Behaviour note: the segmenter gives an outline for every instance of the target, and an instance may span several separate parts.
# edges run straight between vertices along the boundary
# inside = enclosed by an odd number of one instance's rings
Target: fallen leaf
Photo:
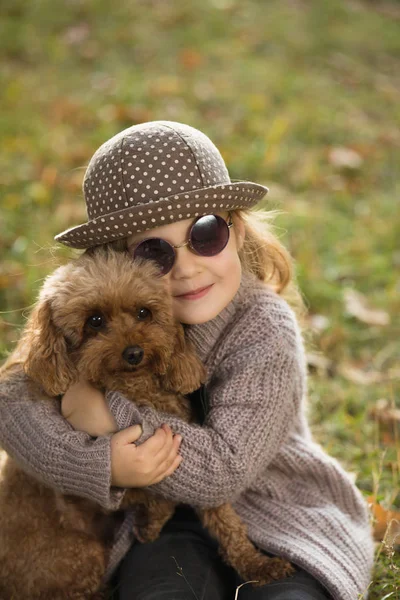
[[[57,207],[53,213],[53,218],[55,223],[60,224],[59,226],[66,228],[77,224],[86,221],[87,217],[83,202],[81,202],[77,199],[64,199]],[[77,187],[77,191],[81,188],[79,187]]]
[[[171,75],[164,75],[150,82],[149,87],[149,93],[153,94],[158,97],[163,96],[175,96],[181,93],[182,89],[182,85],[181,81],[178,77]]]
[[[323,353],[332,355],[332,353],[335,353],[340,346],[345,343],[349,335],[348,331],[341,325],[335,325],[334,327],[322,332],[319,341],[319,346]]]
[[[151,111],[143,106],[134,106],[119,104],[112,106],[113,112],[113,119],[122,122],[128,122],[134,124],[143,122],[151,120],[152,116]]]
[[[387,447],[398,447],[400,438],[400,410],[396,407],[390,404],[387,399],[381,397],[368,412],[368,416],[376,421],[379,427],[379,431],[380,443]]]
[[[76,46],[81,44],[88,38],[90,30],[88,23],[82,23],[69,27],[65,32],[63,38],[66,44],[70,46]]]
[[[362,294],[351,288],[346,288],[344,291],[345,308],[346,312],[361,321],[370,325],[384,326],[390,323],[390,319],[388,313],[382,310],[371,308],[368,304],[366,297]]]
[[[55,183],[57,179],[58,173],[56,168],[52,166],[47,166],[42,169],[40,176],[40,178],[42,182],[47,188],[52,187],[54,187]]]
[[[182,65],[188,70],[192,70],[198,67],[202,64],[203,60],[203,56],[197,51],[193,49],[189,48],[184,48],[180,53],[179,58]]]
[[[374,537],[376,541],[381,541],[385,540],[386,544],[390,546],[397,546],[400,542],[400,512],[385,509],[378,503],[376,503],[374,496],[370,496],[368,501],[372,515],[374,519],[373,529],[374,533]]]
[[[311,371],[317,372],[318,374],[330,377],[333,373],[333,362],[321,354],[313,353],[307,353],[307,364]]]
[[[385,381],[389,378],[387,374],[376,371],[364,371],[349,364],[343,363],[338,365],[336,371],[344,378],[353,383],[363,385],[371,385]]]
[[[354,170],[360,169],[363,163],[363,159],[359,153],[352,149],[344,147],[336,147],[332,148],[329,154],[329,160],[332,165],[340,169],[343,168]]]
[[[324,315],[316,314],[312,315],[310,315],[308,321],[310,325],[311,328],[317,331],[322,331],[327,329],[330,325],[330,319]]]
[[[370,413],[377,421],[388,424],[392,423],[396,423],[400,424],[400,409],[396,407],[391,406],[386,398],[381,398],[376,402],[375,406],[371,408]]]

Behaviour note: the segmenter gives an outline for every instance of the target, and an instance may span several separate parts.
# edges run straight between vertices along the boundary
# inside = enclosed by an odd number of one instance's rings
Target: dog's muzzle
[[[142,360],[144,355],[144,353],[143,349],[139,346],[129,346],[123,351],[122,356],[125,361],[131,365],[135,365],[139,364]]]

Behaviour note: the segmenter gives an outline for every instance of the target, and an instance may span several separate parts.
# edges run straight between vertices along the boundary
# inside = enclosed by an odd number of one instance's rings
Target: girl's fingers
[[[168,463],[168,464],[175,458],[178,453],[180,445],[182,438],[180,435],[171,436],[165,446],[157,455],[154,459],[154,465],[158,470],[165,469],[165,464]]]
[[[181,442],[182,442],[182,436],[179,434],[175,434],[173,440],[173,446],[176,450],[177,451],[179,450]]]
[[[143,452],[150,456],[154,466],[157,468],[169,455],[173,447],[174,439],[171,429],[167,426],[163,425],[161,428],[157,429],[154,435],[141,445],[138,449],[142,449]]]
[[[124,447],[125,457],[127,452],[130,454],[134,452],[136,468],[151,476],[151,481],[148,485],[158,482],[173,473],[182,460],[178,454],[180,443],[183,438],[179,435],[173,436],[172,431],[168,425],[164,425],[158,429],[151,437],[142,444],[135,446],[133,443],[142,435],[142,429],[140,425],[135,425],[118,432],[113,436],[113,443],[114,447],[119,446],[120,448]]]
[[[140,450],[153,456],[157,455],[159,451],[163,448],[167,440],[168,435],[163,428],[158,428],[151,437],[149,437],[142,445],[138,446],[138,450]]]
[[[179,449],[179,445],[175,443],[171,449],[170,453],[169,453],[155,471],[155,476],[157,477],[161,476],[163,478],[174,471],[176,467],[182,459],[178,453]],[[178,463],[174,462],[178,459]],[[173,467],[171,466],[176,464],[176,466]]]
[[[164,472],[163,477],[164,478],[165,478],[173,474],[183,460],[181,455],[177,455],[167,470]]]
[[[170,455],[173,450],[175,450],[175,454],[178,452],[179,446],[182,440],[182,436],[178,434],[174,436],[171,430],[166,424],[167,429],[163,430],[167,432],[167,438],[164,445],[160,448],[159,452],[155,455],[154,460],[154,464],[158,466],[162,464]]]
[[[154,443],[153,449],[154,453],[154,459],[157,465],[163,460],[163,456],[167,456],[172,446],[173,438],[172,431],[168,425],[164,424],[155,432],[159,434],[159,444],[157,447]]]
[[[161,481],[167,477],[173,474],[178,467],[182,461],[182,456],[180,455],[176,455],[169,467],[166,470],[164,469],[157,475],[150,485],[152,485],[157,483]]]
[[[138,424],[132,426],[117,432],[113,435],[114,441],[119,445],[127,445],[133,443],[139,439],[142,434],[142,427]]]

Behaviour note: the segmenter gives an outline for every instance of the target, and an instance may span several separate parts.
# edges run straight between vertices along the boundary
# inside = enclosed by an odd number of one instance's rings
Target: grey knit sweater
[[[182,434],[181,453],[184,459],[174,474],[150,489],[174,501],[205,507],[231,502],[248,527],[249,537],[262,549],[287,558],[311,573],[327,588],[335,600],[355,600],[368,589],[373,558],[373,544],[367,509],[361,495],[341,466],[312,441],[305,416],[306,370],[302,340],[294,315],[285,301],[252,276],[244,275],[240,289],[231,303],[213,320],[204,324],[187,327],[187,335],[194,343],[208,370],[207,390],[210,401],[210,411],[203,426],[189,425],[177,418],[145,408],[140,409],[117,393],[108,393],[108,402],[120,429],[141,422],[144,431],[141,441],[145,439],[163,422],[169,423],[174,431]],[[22,377],[13,383],[0,385],[0,443],[26,470],[48,485],[67,493],[87,497],[111,509],[117,509],[125,491],[110,487],[110,437],[93,438],[72,428],[61,416],[59,403],[56,399],[32,402]],[[118,536],[108,571],[109,576],[133,541],[131,513],[127,515]]]

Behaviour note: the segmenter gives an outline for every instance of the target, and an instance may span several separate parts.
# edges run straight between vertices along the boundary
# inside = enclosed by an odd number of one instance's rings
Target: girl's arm
[[[115,420],[109,410],[103,393],[84,380],[80,380],[71,386],[64,395],[61,402],[61,412],[63,417],[77,430],[85,432],[94,437],[111,434],[117,432],[118,428]]]
[[[271,323],[261,323],[257,319],[254,325],[257,331],[250,327],[233,350],[221,363],[208,388],[211,408],[204,426],[190,425],[175,417],[144,407],[138,408],[116,392],[107,394],[110,409],[120,428],[128,426],[133,422],[139,422],[145,429],[157,427],[160,422],[167,422],[174,431],[182,435],[183,439],[180,451],[183,459],[179,469],[169,478],[150,488],[175,502],[184,502],[202,507],[213,506],[232,500],[248,487],[259,471],[271,462],[290,432],[304,392],[304,358],[301,342],[295,327],[290,321],[283,326],[271,330]],[[268,331],[268,337],[263,336],[263,331]]]
[[[25,471],[43,483],[64,493],[86,497],[108,508],[117,508],[122,497],[122,490],[111,489],[111,456],[110,437],[105,436],[92,439],[88,434],[74,430],[70,424],[60,415],[60,401],[42,395],[23,373],[15,373],[0,384],[0,444],[21,466]]]
[[[175,461],[179,439],[174,440],[170,430],[161,429],[144,444],[137,448],[133,443],[141,435],[141,428],[136,426],[111,436],[101,436],[96,439],[81,431],[76,431],[60,414],[60,401],[41,395],[37,387],[33,385],[24,374],[14,374],[0,384],[0,444],[21,466],[25,471],[46,485],[66,494],[71,494],[87,498],[109,509],[118,509],[125,491],[114,486],[125,486],[127,465],[129,478],[134,474],[141,477],[138,486],[143,487],[168,475],[178,466]],[[118,478],[112,479],[112,464],[118,466]]]

